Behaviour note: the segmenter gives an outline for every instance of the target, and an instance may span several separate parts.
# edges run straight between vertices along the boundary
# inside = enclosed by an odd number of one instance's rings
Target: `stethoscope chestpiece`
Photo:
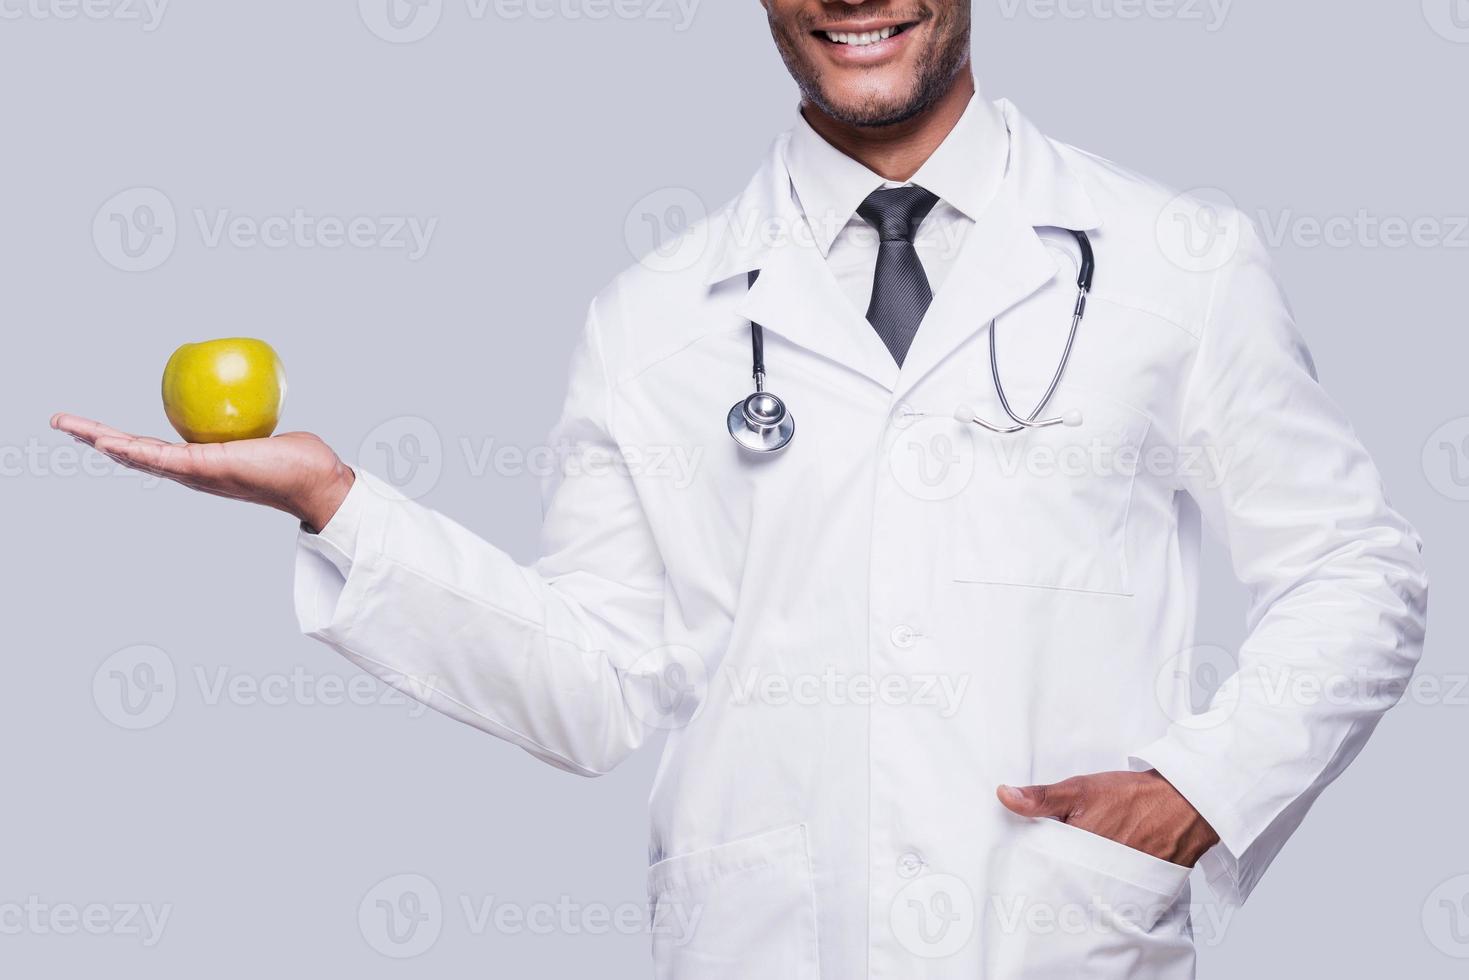
[[[793,417],[782,400],[778,396],[762,390],[757,390],[731,407],[727,420],[728,431],[734,440],[749,451],[765,454],[777,452],[785,448],[793,438],[795,425]]]

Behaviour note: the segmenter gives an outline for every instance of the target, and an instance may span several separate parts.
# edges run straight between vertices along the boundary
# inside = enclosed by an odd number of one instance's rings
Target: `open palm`
[[[352,473],[325,442],[309,432],[292,432],[266,438],[213,444],[172,443],[156,438],[132,435],[96,421],[69,414],[58,414],[51,419],[52,427],[69,434],[129,468],[153,474],[203,492],[265,505],[290,513],[318,529],[329,519],[352,482]]]

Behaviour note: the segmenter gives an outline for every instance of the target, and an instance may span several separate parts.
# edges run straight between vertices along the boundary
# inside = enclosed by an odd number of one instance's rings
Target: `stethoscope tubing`
[[[989,350],[992,379],[999,404],[1012,424],[1004,425],[989,422],[967,407],[962,407],[955,412],[958,421],[976,424],[993,433],[1008,435],[1032,429],[1080,424],[1080,414],[1072,411],[1053,418],[1041,418],[1058,389],[1068,367],[1093,285],[1096,265],[1094,253],[1088,237],[1083,231],[1066,229],[1076,240],[1081,253],[1077,281],[1078,294],[1067,339],[1056,370],[1035,409],[1026,416],[1019,415],[1011,404],[1002,380],[997,351],[997,320],[990,323]],[[777,453],[788,445],[794,434],[794,420],[783,400],[765,390],[764,333],[760,323],[751,320],[752,375],[755,391],[730,409],[727,424],[731,437],[745,449],[761,454]],[[748,285],[753,287],[759,276],[759,269],[748,274]]]

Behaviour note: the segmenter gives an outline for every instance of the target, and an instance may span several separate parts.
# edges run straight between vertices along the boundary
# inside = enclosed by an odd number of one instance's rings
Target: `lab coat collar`
[[[1061,228],[1079,231],[1092,231],[1101,228],[1102,222],[1083,184],[1062,156],[1055,143],[1044,135],[1009,100],[999,100],[995,105],[1002,116],[1010,136],[1011,153],[1006,179],[1012,181],[1022,210],[1034,228]]]
[[[711,286],[737,275],[765,267],[769,253],[801,239],[816,245],[823,256],[826,252],[817,229],[808,227],[796,196],[788,163],[794,133],[786,133],[774,142],[762,167],[743,192],[711,221],[711,235],[715,246],[705,282]],[[1054,145],[1006,99],[988,105],[998,114],[1008,135],[1008,159],[1002,184],[1010,186],[1017,205],[1032,228],[1050,227],[1089,231],[1102,225],[1088,193]],[[854,162],[823,142],[841,161]]]
[[[977,218],[992,198],[1006,170],[1009,142],[1004,119],[998,107],[976,94],[943,142],[910,181],[925,188],[972,220]],[[812,128],[804,116],[798,113],[784,158],[796,198],[811,228],[817,247],[825,257],[838,234],[850,222],[867,196],[891,182],[830,144]]]
[[[1091,231],[1101,225],[1090,198],[1055,146],[1005,101],[996,106],[1009,134],[1008,164],[1003,178],[967,235],[948,280],[935,299],[900,371],[862,314],[851,307],[827,265],[817,232],[806,221],[786,162],[791,136],[781,137],[758,177],[718,220],[715,236],[721,249],[709,278],[710,285],[759,268],[762,274],[737,305],[737,316],[763,324],[768,330],[866,376],[898,396],[910,390],[970,337],[1048,283],[1057,273],[1057,263],[1034,229],[1052,227]]]

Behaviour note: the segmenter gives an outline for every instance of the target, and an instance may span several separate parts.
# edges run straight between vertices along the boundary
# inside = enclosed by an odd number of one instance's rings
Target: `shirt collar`
[[[989,204],[1004,175],[1009,154],[1009,135],[1001,110],[976,93],[951,132],[910,181],[923,187],[972,220],[976,220]],[[822,254],[826,253],[868,195],[888,183],[884,178],[830,144],[799,114],[784,155],[793,189]]]

